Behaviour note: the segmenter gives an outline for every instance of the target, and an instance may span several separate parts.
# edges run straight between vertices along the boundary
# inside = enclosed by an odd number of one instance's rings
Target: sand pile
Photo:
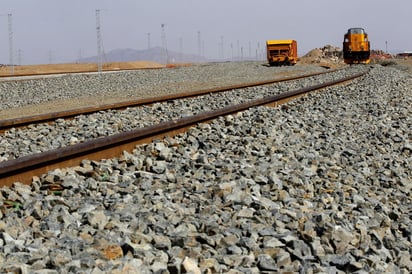
[[[320,66],[329,67],[336,67],[340,66],[344,64],[342,57],[342,51],[340,48],[329,45],[327,45],[322,48],[317,48],[313,49],[310,51],[305,55],[299,59],[299,62],[303,64],[319,64]]]

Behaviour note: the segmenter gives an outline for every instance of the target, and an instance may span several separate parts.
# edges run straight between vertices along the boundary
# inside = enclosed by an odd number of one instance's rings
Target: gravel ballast
[[[410,74],[392,68],[374,65],[368,75],[351,84],[334,87],[275,108],[260,107],[195,127],[184,134],[140,146],[130,153],[124,152],[121,157],[97,162],[84,160],[81,166],[65,170],[56,170],[35,179],[32,186],[15,185],[0,190],[0,200],[4,202],[0,214],[0,271],[5,272],[38,273],[181,273],[189,272],[196,273],[410,273],[412,269],[412,203],[411,199],[412,175],[412,95]],[[48,185],[59,184],[65,188],[62,192],[51,193]],[[13,201],[12,207],[6,207],[5,201]]]
[[[16,81],[0,81],[0,113],[6,116],[8,110],[13,112],[12,108],[17,108],[29,105],[39,105],[38,112],[42,108],[41,104],[46,104],[49,112],[57,104],[57,112],[68,103],[70,108],[87,106],[93,103],[100,104],[114,99],[123,100],[134,98],[138,99],[186,91],[218,87],[242,83],[270,80],[284,77],[286,75],[298,75],[304,72],[313,72],[324,71],[324,68],[306,65],[290,67],[269,67],[263,62],[239,62],[237,63],[223,63],[197,64],[187,67],[180,67],[172,69],[150,69],[129,71],[81,74],[74,74],[56,75],[39,80],[39,78]]]
[[[186,116],[193,115],[208,111],[220,109],[229,105],[234,105],[264,97],[276,95],[281,93],[338,79],[355,74],[363,69],[353,68],[294,81],[288,81],[265,86],[243,89],[239,89],[228,92],[207,95],[189,99],[177,100],[154,104],[150,106],[130,108],[119,111],[114,110],[106,111],[100,111],[91,115],[81,115],[71,119],[59,119],[54,123],[44,123],[23,128],[7,130],[0,138],[0,143],[4,149],[0,153],[0,162],[13,159],[32,154],[84,142],[93,139],[107,136],[148,126],[164,121],[176,120]]]

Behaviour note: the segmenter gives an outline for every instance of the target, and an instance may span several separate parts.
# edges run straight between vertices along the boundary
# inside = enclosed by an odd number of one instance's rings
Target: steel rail
[[[145,105],[154,104],[154,103],[199,96],[207,94],[229,91],[230,90],[265,85],[295,80],[320,75],[334,72],[342,69],[335,69],[322,72],[307,74],[279,79],[275,79],[264,81],[231,85],[223,87],[206,89],[197,91],[185,92],[180,93],[148,98],[109,104],[104,104],[99,106],[74,109],[44,114],[8,119],[0,120],[0,132],[13,127],[22,127],[30,124],[48,122],[61,118],[71,118],[80,115],[90,114],[101,111],[106,111],[110,109],[124,109],[128,107],[135,107]]]
[[[5,162],[0,162],[0,186],[9,186],[16,182],[30,184],[33,176],[38,176],[54,169],[79,165],[83,159],[97,160],[119,156],[124,150],[131,151],[136,145],[146,143],[167,136],[173,136],[184,131],[188,128],[202,122],[206,122],[221,116],[232,114],[249,109],[249,108],[263,105],[272,106],[281,104],[310,92],[346,82],[362,76],[369,72],[364,72],[344,78],[304,88],[258,99],[212,111],[204,112],[199,114],[146,127],[106,137],[96,139],[73,145],[36,154],[25,156]]]

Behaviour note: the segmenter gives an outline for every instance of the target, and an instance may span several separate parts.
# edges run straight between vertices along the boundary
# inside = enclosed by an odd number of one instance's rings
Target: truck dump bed
[[[267,59],[270,65],[295,65],[297,62],[297,44],[296,40],[266,40],[267,54]]]

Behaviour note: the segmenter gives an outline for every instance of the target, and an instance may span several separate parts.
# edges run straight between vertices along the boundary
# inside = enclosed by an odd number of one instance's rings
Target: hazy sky
[[[313,49],[329,44],[341,47],[344,33],[351,27],[364,27],[369,36],[373,48],[394,52],[412,49],[412,0],[301,0],[290,1],[270,0],[76,0],[0,0],[0,63],[9,63],[9,27],[7,14],[12,14],[13,46],[13,59],[15,64],[24,64],[72,62],[80,57],[88,57],[97,55],[96,9],[100,9],[100,20],[103,48],[105,52],[118,48],[147,49],[150,35],[150,43],[152,47],[162,45],[161,27],[163,23],[168,50],[194,54],[198,54],[199,36],[201,43],[201,53],[208,58],[230,57],[237,54],[243,48],[243,56],[255,56],[257,51],[263,51],[267,39],[297,39],[299,56]],[[223,54],[221,49],[223,40]]]

